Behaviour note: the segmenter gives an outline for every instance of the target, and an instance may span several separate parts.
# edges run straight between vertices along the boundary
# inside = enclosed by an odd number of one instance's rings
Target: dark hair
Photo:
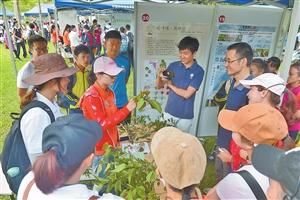
[[[53,192],[56,189],[62,186],[75,172],[79,166],[74,167],[66,169],[61,168],[58,163],[55,150],[51,149],[37,158],[33,165],[33,166],[32,170],[34,174],[34,178],[36,185],[44,194],[48,194]]]
[[[30,50],[32,48],[34,43],[39,42],[44,42],[47,46],[47,40],[43,37],[39,35],[35,35],[37,34],[30,36],[28,39],[28,45]]]
[[[246,58],[247,60],[247,66],[250,66],[251,63],[253,58],[253,52],[251,47],[248,43],[244,42],[238,42],[240,43],[235,43],[228,46],[227,48],[228,52],[230,50],[235,50],[238,55],[241,57],[239,58]]]
[[[279,69],[281,62],[279,58],[275,56],[271,57],[267,60],[268,65],[270,62],[271,67],[275,68],[277,71]]]
[[[46,84],[52,80],[56,81],[58,83],[59,89],[61,89],[60,80],[61,79],[63,78],[61,77],[59,78],[55,78],[48,81],[40,85],[34,86],[32,90],[26,93],[21,99],[20,107],[21,109],[31,102],[34,98],[35,96],[36,98],[36,92],[42,90],[45,86]]]
[[[120,31],[121,33],[125,33],[125,29],[122,25],[122,27],[120,27]]]
[[[71,32],[70,31],[71,26],[68,24],[67,23],[63,32],[64,35],[65,31]]]
[[[131,26],[128,24],[126,24],[125,28],[128,30],[130,30]]]
[[[77,56],[81,53],[88,54],[90,54],[90,50],[89,49],[86,45],[81,44],[77,46],[76,46],[74,50],[74,55]]]
[[[97,19],[95,19],[91,22],[93,23],[97,23]]]
[[[104,38],[106,39],[104,40],[113,39],[119,39],[121,42],[121,35],[119,31],[115,30],[111,30],[106,33]]]
[[[72,30],[77,27],[75,25],[71,25],[71,30]]]
[[[267,73],[269,71],[268,68],[267,64],[264,60],[259,58],[255,58],[255,60],[254,58],[251,64],[253,64],[263,73]]]
[[[29,27],[30,29],[34,29],[35,27],[36,26],[32,23],[29,23]]]
[[[188,36],[186,37],[185,37],[179,42],[178,46],[179,50],[183,50],[187,49],[191,51],[193,53],[197,51],[199,47],[199,41],[195,38]]]
[[[182,200],[190,200],[191,198],[192,193],[195,189],[196,185],[194,185],[188,186],[182,189],[178,189],[174,187],[169,184],[170,189],[174,191],[174,192],[181,193],[182,193]]]

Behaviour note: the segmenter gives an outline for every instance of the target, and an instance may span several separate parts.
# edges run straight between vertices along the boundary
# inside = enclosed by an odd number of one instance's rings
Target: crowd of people
[[[259,58],[253,59],[253,52],[251,46],[243,41],[229,45],[225,54],[224,64],[230,79],[223,84],[215,99],[221,105],[218,120],[219,125],[215,160],[216,180],[217,184],[204,196],[197,187],[205,173],[207,158],[203,146],[196,137],[190,134],[194,118],[194,110],[195,96],[201,85],[205,72],[202,66],[197,63],[195,57],[200,45],[197,39],[187,35],[178,44],[179,60],[157,71],[155,83],[158,89],[166,87],[169,91],[167,102],[163,116],[164,120],[173,120],[175,127],[165,127],[154,134],[151,144],[151,153],[157,168],[157,176],[166,189],[166,199],[281,199],[285,197],[292,199],[300,199],[300,149],[296,147],[300,137],[300,61],[293,63],[290,67],[287,83],[279,75],[280,59],[274,56],[265,61]],[[16,57],[20,59],[20,49],[23,48],[23,57],[27,56],[25,41],[27,40],[31,60],[22,67],[18,74],[17,87],[21,109],[38,100],[49,107],[49,113],[39,107],[31,108],[20,120],[20,128],[32,168],[22,181],[17,195],[19,199],[95,199],[123,199],[113,194],[104,194],[100,197],[98,193],[79,183],[81,176],[90,165],[95,173],[104,153],[104,143],[116,148],[121,144],[117,126],[121,123],[129,123],[131,114],[137,106],[133,99],[128,99],[126,87],[132,63],[133,43],[133,36],[128,25],[117,30],[107,26],[104,31],[95,19],[91,25],[87,22],[83,22],[78,26],[67,24],[61,37],[52,24],[49,38],[38,35],[34,24],[29,23],[28,39],[19,40],[18,25],[14,25],[12,33],[16,44]],[[48,53],[48,44],[50,40],[55,45],[61,40],[64,49],[73,55],[73,66],[69,67],[61,55],[54,53]],[[67,110],[67,114],[62,113],[61,106]]]

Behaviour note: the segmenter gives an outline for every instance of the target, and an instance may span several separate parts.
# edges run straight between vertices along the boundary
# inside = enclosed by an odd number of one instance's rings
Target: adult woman
[[[166,127],[159,130],[154,136],[151,143],[151,152],[157,167],[157,172],[160,177],[160,179],[166,188],[166,199],[186,200],[197,199],[202,199],[201,192],[197,188],[197,184],[199,184],[204,174],[206,166],[206,155],[203,147],[197,138],[174,127]]]
[[[96,122],[87,120],[80,114],[72,114],[58,119],[44,130],[42,147],[43,151],[42,155],[38,157],[33,166],[32,171],[27,174],[22,181],[18,193],[18,200],[34,200],[39,199],[48,200],[52,199],[59,200],[74,199],[74,200],[102,199],[118,200],[123,199],[107,193],[104,197],[97,197],[95,192],[88,189],[86,185],[79,184],[80,177],[90,165],[93,158],[93,150],[97,140],[98,140],[102,137],[101,129]]]
[[[123,69],[118,67],[114,61],[111,58],[102,56],[96,59],[93,66],[93,70],[96,76],[96,80],[94,84],[85,92],[80,101],[80,108],[82,109],[83,113],[86,118],[95,120],[102,126],[103,130],[103,138],[96,143],[95,153],[98,157],[104,154],[103,145],[106,143],[114,147],[119,145],[119,137],[117,127],[117,125],[125,119],[136,106],[136,103],[132,100],[125,106],[121,109],[117,109],[115,102],[115,97],[113,91],[109,88],[114,82],[115,78]]]
[[[69,76],[76,72],[76,68],[68,68],[63,58],[57,54],[54,53],[42,55],[33,60],[32,62],[35,67],[34,70],[35,70],[34,74],[25,79],[24,81],[29,84],[34,86],[32,90],[25,95],[21,100],[21,107],[25,106],[34,100],[41,101],[49,107],[53,114],[55,118],[62,116],[60,109],[56,103],[56,99],[55,98],[57,93],[60,92],[67,93],[67,86],[69,82]],[[42,152],[41,146],[42,142],[42,135],[43,131],[51,122],[50,116],[43,109],[39,108],[31,108],[22,118],[20,124],[22,134],[27,152],[32,165],[38,155],[39,156]]]

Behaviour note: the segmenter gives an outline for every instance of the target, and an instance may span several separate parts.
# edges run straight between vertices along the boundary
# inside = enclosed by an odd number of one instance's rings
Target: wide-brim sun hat
[[[38,57],[31,61],[34,66],[34,74],[30,76],[23,80],[25,82],[31,85],[40,85],[46,82],[55,78],[66,77],[70,76],[78,71],[78,69],[74,67],[68,67],[64,59],[61,55],[54,53],[48,53],[50,54],[45,54]]]
[[[207,162],[206,159],[206,154],[204,149],[202,145],[196,137],[189,134],[185,133],[178,129],[173,127],[165,127],[156,132],[151,142],[151,151],[159,172],[164,180],[170,185],[175,188],[180,189],[187,187],[192,185],[199,184],[202,179],[203,178]]]

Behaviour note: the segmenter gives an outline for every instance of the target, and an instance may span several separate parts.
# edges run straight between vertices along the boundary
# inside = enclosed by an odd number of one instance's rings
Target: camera
[[[174,72],[168,70],[164,70],[162,73],[164,77],[165,77],[169,80],[170,80],[175,77],[175,76]]]

